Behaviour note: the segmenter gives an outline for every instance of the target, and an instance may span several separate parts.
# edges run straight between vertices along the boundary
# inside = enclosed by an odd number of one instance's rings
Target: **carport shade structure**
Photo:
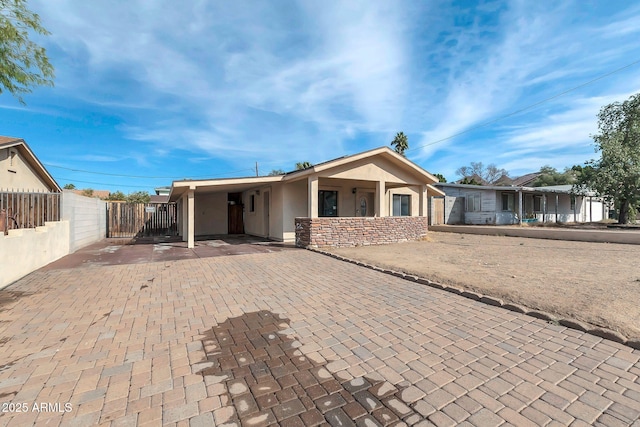
[[[305,218],[313,222],[321,218],[327,228],[339,227],[345,218],[360,218],[355,223],[356,228],[363,224],[368,228],[362,234],[375,236],[383,225],[386,230],[393,229],[391,234],[399,240],[407,239],[401,228],[419,227],[421,231],[416,234],[426,234],[428,210],[427,197],[445,194],[432,186],[439,181],[430,173],[387,147],[376,149],[324,162],[305,169],[276,176],[173,181],[169,201],[177,202],[179,230],[190,248],[194,247],[196,236],[234,233],[230,225],[238,211],[244,233],[286,242],[294,242],[302,224],[295,219]],[[403,221],[396,221],[389,217],[404,217]],[[367,244],[380,243],[373,238]]]

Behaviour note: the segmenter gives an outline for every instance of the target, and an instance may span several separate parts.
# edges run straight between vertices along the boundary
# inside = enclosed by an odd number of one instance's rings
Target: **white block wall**
[[[62,195],[62,220],[69,221],[70,225],[69,246],[70,254],[83,247],[101,240],[106,237],[106,202],[96,198],[91,198],[79,195],[65,190]]]

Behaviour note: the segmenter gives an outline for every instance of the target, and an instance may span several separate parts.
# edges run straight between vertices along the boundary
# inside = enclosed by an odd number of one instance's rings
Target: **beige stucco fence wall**
[[[56,222],[46,222],[44,227],[10,230],[7,236],[0,234],[0,289],[37,269],[68,254],[69,250],[69,221],[58,221]]]

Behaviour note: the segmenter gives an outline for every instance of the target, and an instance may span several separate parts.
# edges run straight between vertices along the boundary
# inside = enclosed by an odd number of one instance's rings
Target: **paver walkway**
[[[288,250],[279,252],[122,265],[89,265],[72,269],[44,269],[30,275],[0,293],[0,425],[191,425],[325,425],[475,425],[595,425],[616,426],[640,425],[640,352],[619,344],[303,250]]]

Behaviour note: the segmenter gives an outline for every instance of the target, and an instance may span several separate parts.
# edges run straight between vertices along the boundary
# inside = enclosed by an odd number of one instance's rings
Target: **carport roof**
[[[193,190],[198,193],[202,193],[219,192],[223,191],[228,192],[242,192],[256,187],[265,184],[282,181],[283,175],[276,176],[255,177],[235,178],[224,178],[204,180],[190,180],[174,181],[172,185],[169,197],[169,201],[177,201],[187,190]]]

